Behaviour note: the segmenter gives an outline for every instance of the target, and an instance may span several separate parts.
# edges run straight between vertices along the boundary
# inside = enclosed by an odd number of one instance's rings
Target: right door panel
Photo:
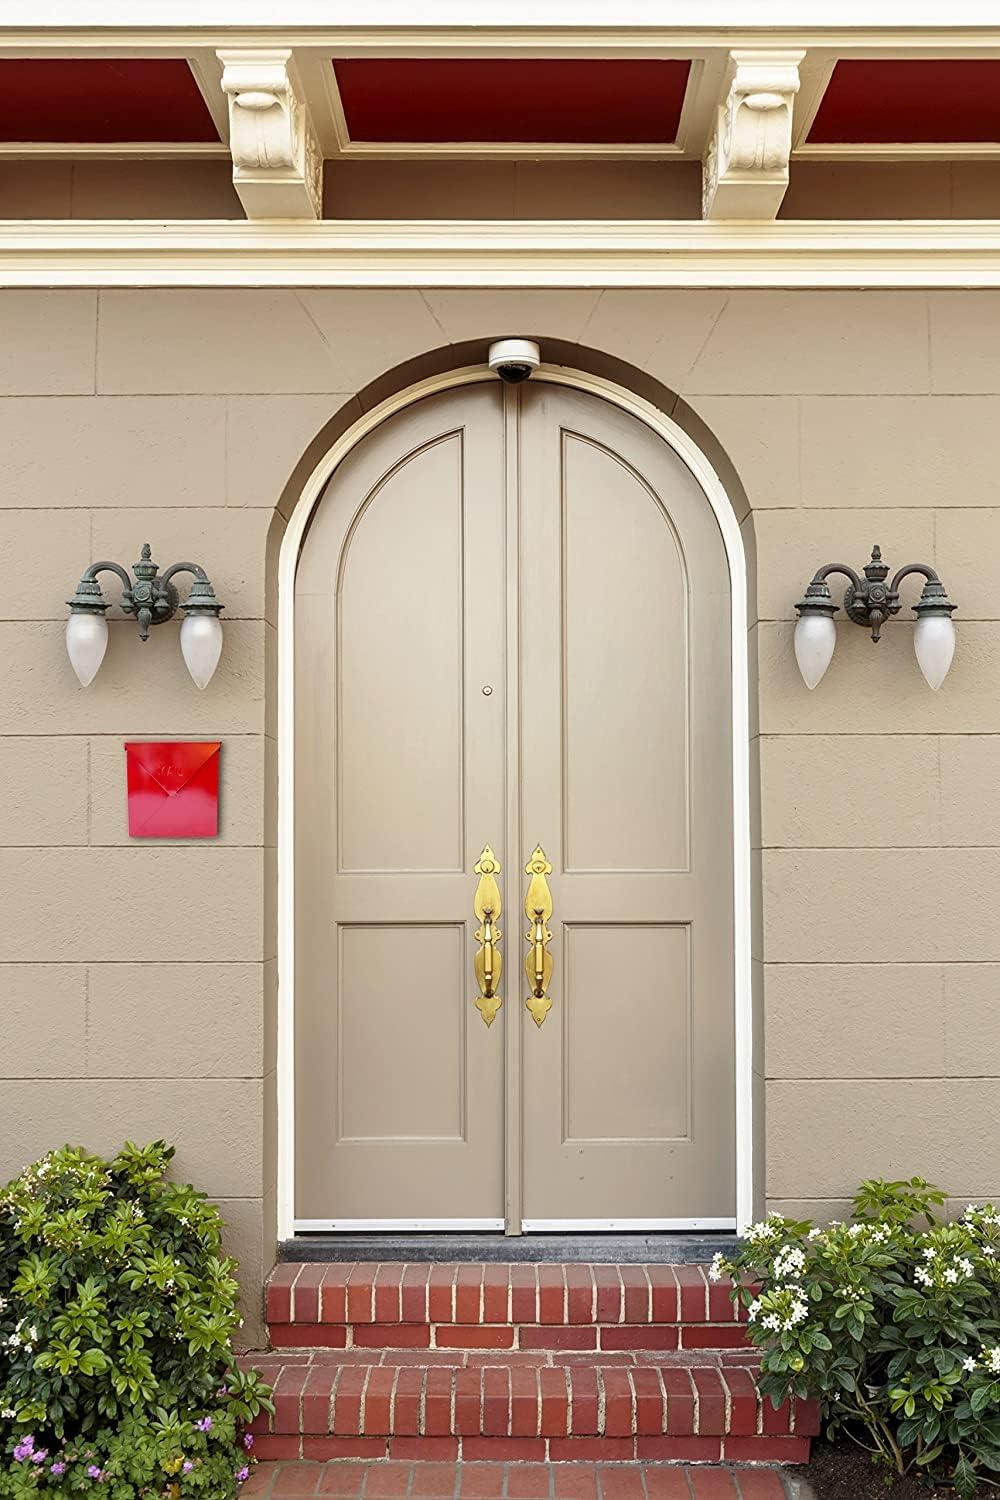
[[[710,503],[679,457],[644,424],[598,398],[539,381],[521,391],[519,460],[520,738],[521,861],[540,843],[551,863],[552,1007],[540,1027],[521,1006],[524,1124],[522,1143],[523,1213],[527,1228],[590,1223],[630,1226],[733,1216],[735,1210],[732,787],[729,575],[724,546]]]

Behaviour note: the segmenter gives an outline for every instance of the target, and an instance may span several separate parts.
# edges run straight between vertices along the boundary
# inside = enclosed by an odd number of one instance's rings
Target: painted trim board
[[[707,222],[697,221],[383,221],[260,222],[178,221],[14,221],[0,222],[0,286],[21,287],[438,287],[918,287],[1000,287],[1000,220]]]

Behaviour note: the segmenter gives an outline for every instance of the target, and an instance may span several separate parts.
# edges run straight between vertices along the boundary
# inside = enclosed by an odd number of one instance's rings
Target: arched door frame
[[[701,449],[680,426],[651,403],[615,382],[569,367],[543,364],[532,378],[594,394],[632,414],[663,438],[690,470],[711,505],[724,541],[731,586],[732,773],[733,777],[736,1224],[741,1232],[753,1217],[754,1194],[753,1001],[752,996],[749,705],[746,560],[740,528],[723,483]],[[302,489],[281,543],[278,570],[278,836],[277,1159],[277,1214],[279,1239],[290,1239],[294,1233],[295,1101],[294,1032],[295,941],[294,838],[294,659],[294,580],[306,527],[332,473],[354,447],[391,415],[421,399],[464,385],[496,380],[494,373],[480,365],[447,371],[414,384],[380,402],[345,431],[317,464]]]

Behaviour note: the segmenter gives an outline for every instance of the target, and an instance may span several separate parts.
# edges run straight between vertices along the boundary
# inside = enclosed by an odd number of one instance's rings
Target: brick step
[[[732,1308],[728,1283],[712,1283],[701,1265],[419,1263],[280,1263],[267,1281],[266,1314],[272,1345],[277,1348],[550,1349],[618,1351],[633,1348],[664,1350],[746,1348],[743,1311]]]
[[[754,1363],[746,1355],[663,1356],[655,1352],[622,1354],[613,1362],[581,1356],[503,1356],[461,1355],[427,1360],[387,1351],[373,1359],[358,1352],[333,1355],[306,1349],[250,1357],[274,1389],[275,1414],[254,1424],[259,1456],[269,1458],[336,1458],[586,1460],[600,1461],[675,1460],[710,1462],[807,1462],[810,1438],[818,1429],[814,1402],[787,1403],[776,1411],[760,1396]]]

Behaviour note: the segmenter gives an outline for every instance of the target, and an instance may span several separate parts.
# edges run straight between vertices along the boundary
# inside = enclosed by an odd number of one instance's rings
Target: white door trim
[[[733,1231],[737,1223],[735,1217],[697,1218],[687,1219],[660,1218],[656,1219],[522,1219],[522,1230],[527,1233],[593,1233],[614,1232],[628,1234],[667,1232]]]
[[[723,483],[703,453],[679,426],[649,402],[611,381],[570,368],[543,365],[534,378],[595,394],[637,417],[665,440],[692,472],[712,507],[724,541],[731,584],[734,859],[734,963],[736,1095],[736,1227],[742,1231],[753,1217],[753,1083],[750,924],[751,896],[749,716],[746,568],[741,532]],[[464,385],[496,379],[483,365],[443,373],[420,382],[383,401],[353,424],[321,459],[306,482],[287,526],[280,550],[278,584],[278,840],[277,1171],[278,1237],[289,1238],[307,1222],[296,1225],[294,1211],[294,987],[295,981],[294,918],[294,579],[306,526],[330,476],[354,446],[389,417],[417,400]],[[696,1227],[695,1222],[669,1221],[672,1228]],[[666,1221],[649,1221],[648,1229]]]
[[[358,1219],[299,1219],[294,1222],[294,1232],[309,1233],[403,1232],[408,1233],[433,1232],[495,1232],[504,1230],[504,1221],[499,1218],[450,1219],[446,1218],[411,1219],[382,1218]]]

